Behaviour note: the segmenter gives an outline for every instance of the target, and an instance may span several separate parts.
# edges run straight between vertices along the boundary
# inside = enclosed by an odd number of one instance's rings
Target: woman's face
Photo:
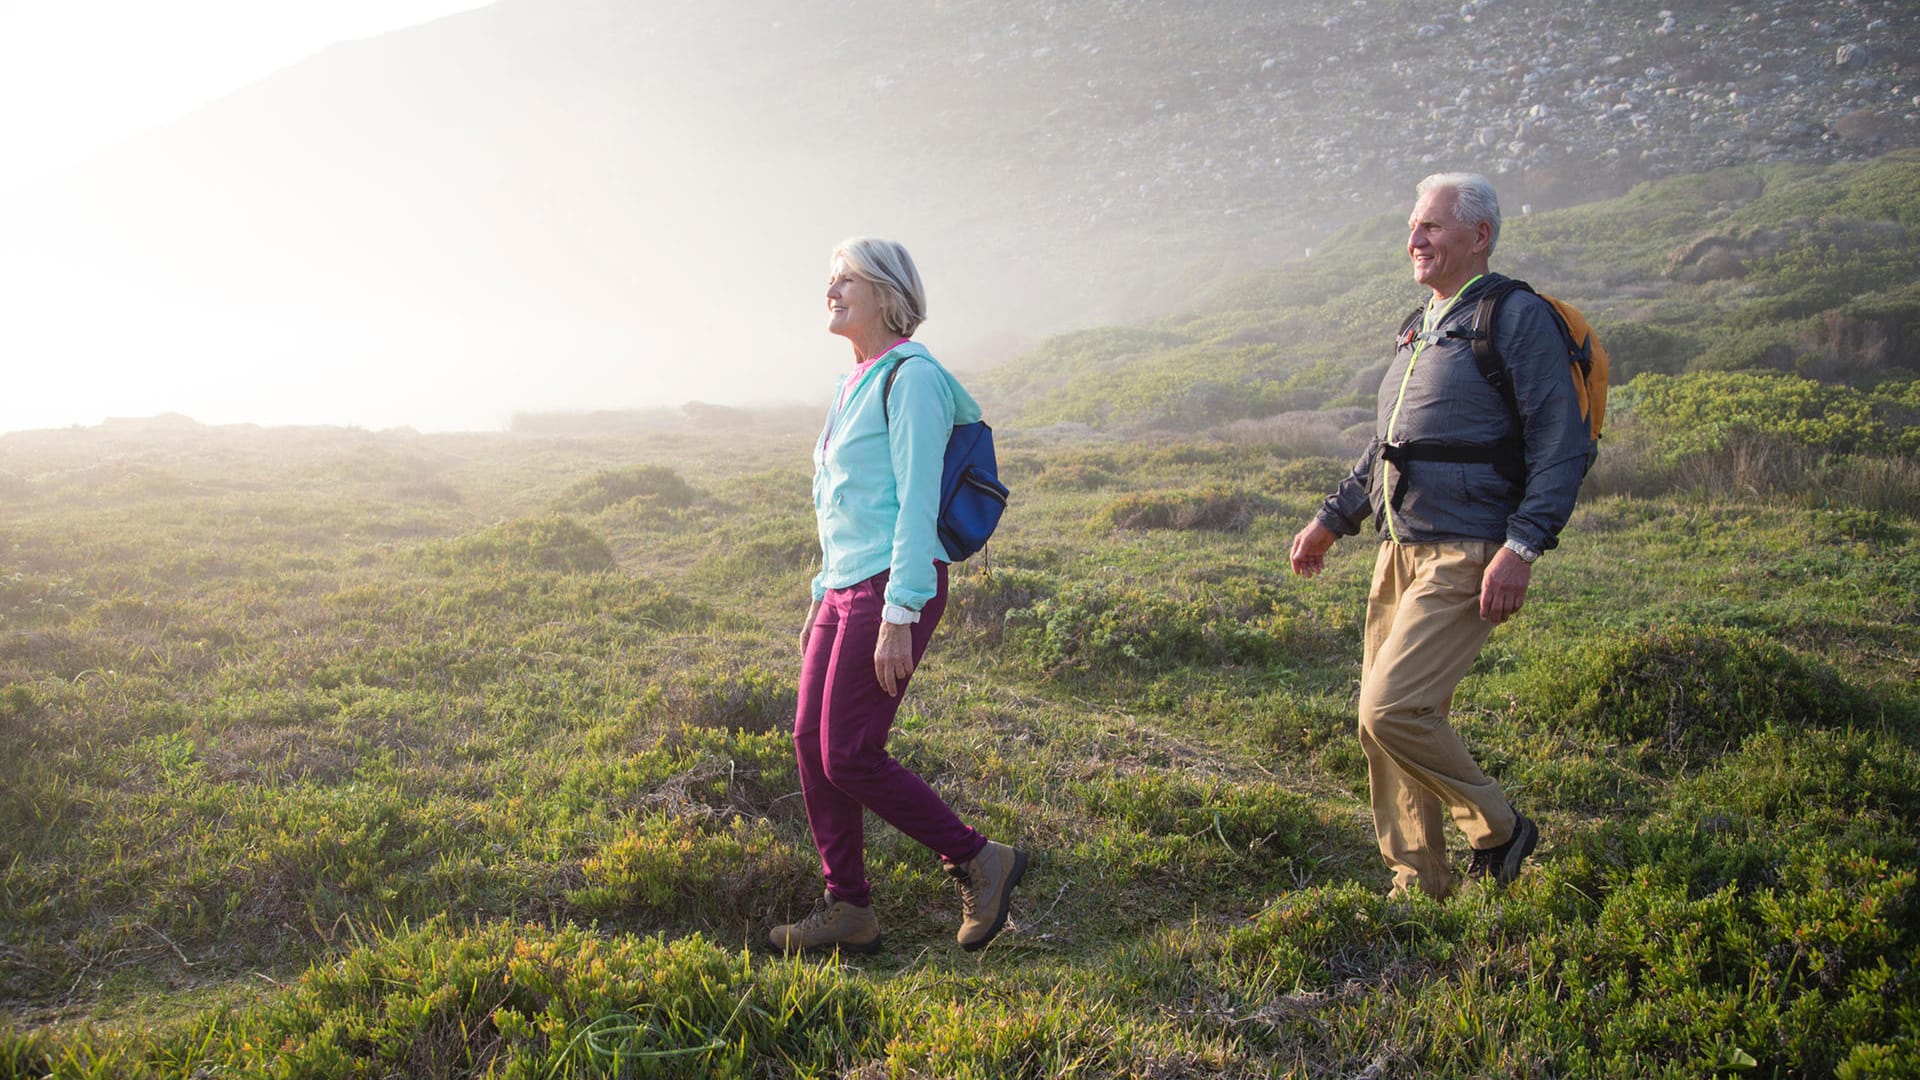
[[[834,261],[826,295],[830,332],[856,340],[877,336],[884,328],[884,315],[880,290],[870,282],[855,276],[844,257]]]

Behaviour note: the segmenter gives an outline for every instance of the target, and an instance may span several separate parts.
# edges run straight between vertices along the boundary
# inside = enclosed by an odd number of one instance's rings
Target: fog
[[[1732,9],[1693,23],[1603,18],[1542,0],[1473,0],[1415,27],[1357,0],[1029,3],[995,0],[744,0],[696,6],[609,0],[502,0],[490,6],[367,40],[339,44],[0,205],[0,341],[13,391],[0,400],[0,431],[176,412],[203,421],[490,430],[525,412],[822,402],[848,352],[824,331],[822,287],[832,244],[862,232],[901,239],[921,262],[933,315],[918,337],[961,370],[1002,362],[1052,332],[1179,311],[1224,272],[1292,258],[1346,222],[1404,211],[1413,182],[1429,171],[1470,167],[1494,174],[1510,204],[1552,205],[1620,191],[1638,179],[1741,161],[1860,157],[1920,139],[1898,72],[1920,61],[1920,7],[1862,10],[1786,0],[1760,21]]]
[[[1000,166],[942,167],[983,148],[946,146],[931,154],[913,124],[926,99],[888,103],[875,75],[835,69],[835,49],[885,45],[784,24],[785,5],[748,4],[699,15],[618,4],[508,2],[367,41],[345,43],[102,156],[7,206],[0,286],[7,299],[0,344],[19,376],[0,410],[0,430],[177,412],[202,421],[497,430],[519,411],[676,407],[690,401],[745,405],[820,401],[848,353],[824,331],[822,291],[832,244],[855,233],[895,236],[914,250],[930,287],[932,317],[920,337],[960,366],[992,362],[1049,330],[1125,312],[1057,286],[1059,230],[1024,227],[1019,179],[990,192],[981,183]]]

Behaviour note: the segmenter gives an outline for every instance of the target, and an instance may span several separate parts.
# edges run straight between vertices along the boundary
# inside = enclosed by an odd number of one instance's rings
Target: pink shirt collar
[[[843,404],[853,388],[877,361],[881,359],[903,344],[908,342],[910,338],[902,337],[879,353],[860,362],[853,368],[842,387],[841,403]]]

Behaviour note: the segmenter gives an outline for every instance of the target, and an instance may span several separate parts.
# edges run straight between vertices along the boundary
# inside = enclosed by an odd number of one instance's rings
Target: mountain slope
[[[1902,151],[1871,162],[1818,167],[1782,165],[1741,167],[1647,183],[1620,198],[1509,219],[1493,267],[1579,304],[1608,346],[1616,385],[1645,373],[1751,369],[1787,371],[1826,381],[1865,385],[1920,375],[1920,292],[1911,271],[1920,258],[1920,152]],[[1289,424],[1338,428],[1371,418],[1372,401],[1393,326],[1421,299],[1405,262],[1400,215],[1384,214],[1337,235],[1311,258],[1227,280],[1197,296],[1191,309],[1136,328],[1093,330],[1058,337],[977,380],[1006,422],[1030,427],[1069,422],[1117,431],[1186,430],[1286,414]]]

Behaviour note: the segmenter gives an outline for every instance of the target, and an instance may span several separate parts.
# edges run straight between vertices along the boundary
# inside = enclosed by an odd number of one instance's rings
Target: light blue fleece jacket
[[[884,602],[917,611],[937,592],[935,561],[948,562],[936,525],[945,451],[953,426],[980,420],[982,410],[964,388],[919,344],[908,340],[894,347],[866,370],[850,393],[843,393],[848,375],[842,375],[822,434],[815,447],[813,493],[824,565],[812,582],[812,598],[820,601],[827,590],[849,587],[885,571],[891,571]],[[883,385],[895,363],[901,366],[888,398],[891,425],[882,413]]]

